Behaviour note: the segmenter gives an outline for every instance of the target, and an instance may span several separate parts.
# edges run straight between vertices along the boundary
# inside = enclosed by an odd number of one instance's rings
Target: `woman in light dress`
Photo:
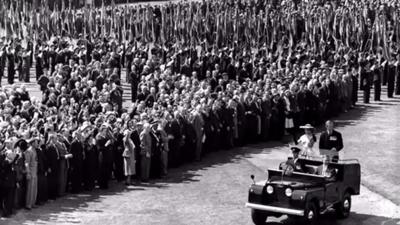
[[[124,162],[124,173],[127,178],[126,182],[126,186],[132,184],[131,180],[131,176],[136,174],[136,167],[135,162],[136,164],[135,151],[135,147],[136,147],[131,138],[132,133],[134,129],[129,129],[124,132],[124,140],[123,138],[124,150],[123,154]]]
[[[316,141],[316,137],[314,133],[313,134],[314,127],[309,124],[307,124],[303,126],[300,126],[300,128],[304,129],[305,133],[302,135],[298,141],[298,143],[302,148],[302,152],[299,154],[302,156],[308,158],[318,157],[320,155],[319,154],[318,150],[314,148],[314,145]]]

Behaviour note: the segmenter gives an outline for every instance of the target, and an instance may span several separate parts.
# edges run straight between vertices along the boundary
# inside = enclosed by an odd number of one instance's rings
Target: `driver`
[[[293,168],[295,173],[296,172],[303,172],[305,171],[302,165],[299,161],[298,159],[299,159],[300,152],[302,151],[299,147],[295,146],[293,146],[290,148],[293,157],[289,157],[287,161],[286,162],[287,165],[291,165]]]

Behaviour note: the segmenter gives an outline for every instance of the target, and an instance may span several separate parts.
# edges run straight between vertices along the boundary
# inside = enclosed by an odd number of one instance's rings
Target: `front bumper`
[[[247,203],[246,202],[245,207],[259,210],[271,212],[283,214],[290,215],[300,216],[304,216],[304,210],[300,210],[294,209],[284,208],[280,207],[263,205],[251,203]]]

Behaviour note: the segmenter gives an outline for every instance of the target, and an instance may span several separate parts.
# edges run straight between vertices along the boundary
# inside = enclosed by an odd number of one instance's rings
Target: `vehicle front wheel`
[[[351,196],[347,191],[343,197],[342,201],[340,202],[336,205],[335,206],[336,213],[339,218],[345,218],[349,217],[351,208]]]
[[[317,207],[313,202],[309,202],[306,206],[306,208],[304,212],[304,216],[303,218],[304,224],[310,225],[314,225],[317,224],[317,220],[318,214],[319,213]]]
[[[264,225],[267,219],[268,215],[264,212],[259,210],[253,209],[251,211],[251,215],[253,223],[256,225]]]

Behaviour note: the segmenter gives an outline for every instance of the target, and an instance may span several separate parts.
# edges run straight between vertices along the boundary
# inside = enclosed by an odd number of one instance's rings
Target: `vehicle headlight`
[[[292,192],[293,192],[291,188],[286,188],[285,193],[287,197],[291,197],[292,196]]]
[[[272,194],[274,191],[273,187],[270,185],[268,185],[266,189],[268,194]]]

